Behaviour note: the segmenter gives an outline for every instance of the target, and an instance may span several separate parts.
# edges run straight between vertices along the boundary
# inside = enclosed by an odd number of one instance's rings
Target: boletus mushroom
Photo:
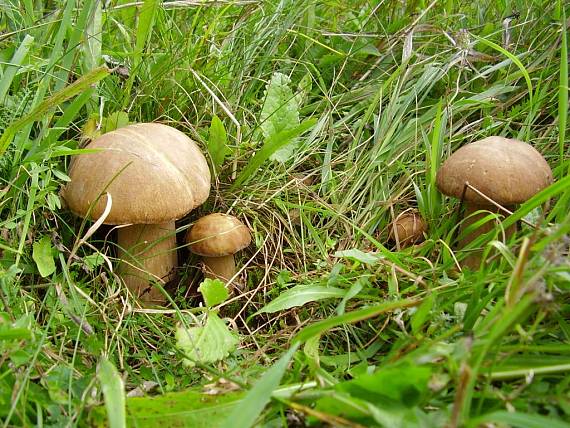
[[[465,204],[465,216],[470,216],[461,224],[460,233],[470,225],[486,216],[485,212],[472,214],[482,210],[497,213],[502,211],[480,194],[513,212],[517,205],[524,202],[551,184],[553,180],[552,172],[548,164],[539,152],[530,145],[522,141],[496,136],[492,136],[463,146],[450,156],[442,165],[437,174],[436,182],[439,190],[446,195],[461,199]],[[493,225],[488,222],[460,241],[459,246],[464,246],[482,234],[492,229]],[[478,266],[480,261],[480,254],[476,253],[464,260],[464,265],[474,268]],[[511,227],[506,232],[508,237],[515,231],[516,227]],[[475,188],[477,192],[468,186]]]
[[[100,136],[87,145],[85,149],[97,149],[95,153],[81,154],[73,159],[69,172],[71,180],[62,191],[62,196],[70,210],[81,217],[89,216],[95,220],[101,216],[106,205],[106,197],[100,197],[107,191],[112,197],[112,207],[104,223],[112,225],[126,225],[118,229],[118,245],[121,262],[118,271],[121,278],[136,297],[147,303],[161,304],[166,300],[158,288],[151,286],[154,279],[165,283],[170,280],[177,264],[175,222],[207,199],[210,187],[210,172],[205,158],[194,141],[181,132],[169,126],[155,123],[141,123],[127,126]]]
[[[412,245],[424,241],[424,234],[427,230],[427,224],[417,211],[407,211],[398,215],[391,225],[389,236],[390,240],[395,242],[400,248],[406,248]]]
[[[238,219],[230,215],[219,213],[215,213],[200,218],[192,227],[187,234],[186,240],[189,245],[192,252],[201,256],[204,264],[205,278],[220,279],[225,283],[229,282],[236,272],[234,254],[249,245],[251,241],[251,235],[248,228]]]

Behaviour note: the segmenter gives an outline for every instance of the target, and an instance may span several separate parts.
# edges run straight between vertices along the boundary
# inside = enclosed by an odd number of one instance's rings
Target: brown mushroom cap
[[[219,257],[231,255],[248,246],[251,241],[251,236],[247,227],[235,217],[220,213],[215,213],[203,217],[198,220],[189,231],[186,238],[192,251],[199,255],[209,257]]]
[[[69,174],[71,181],[62,191],[62,195],[70,210],[80,216],[85,217],[91,205],[96,201],[91,214],[92,218],[98,218],[103,212],[106,203],[105,196],[97,200],[101,193],[108,192],[112,195],[112,210],[104,223],[109,224],[156,224],[174,220],[182,217],[207,199],[210,187],[210,172],[205,158],[194,141],[181,132],[169,126],[155,123],[142,123],[127,126],[105,134],[91,142],[85,149],[100,149],[97,153],[81,154],[73,159]]]
[[[510,205],[522,203],[552,183],[553,178],[551,169],[540,153],[530,145],[522,141],[493,136],[469,144],[460,148],[445,161],[437,173],[437,186],[442,193],[458,198],[462,198],[466,182],[499,204]],[[464,196],[464,200],[471,203],[488,204],[490,203],[468,187]]]

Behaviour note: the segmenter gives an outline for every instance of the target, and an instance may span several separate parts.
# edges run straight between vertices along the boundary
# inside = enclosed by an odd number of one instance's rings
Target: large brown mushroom
[[[215,279],[220,279],[227,284],[235,274],[236,270],[234,258],[234,254],[249,245],[251,241],[251,235],[248,228],[236,218],[232,216],[220,213],[215,213],[200,218],[192,227],[189,231],[186,239],[190,246],[191,251],[203,257],[205,277]]]
[[[148,303],[163,303],[165,299],[160,290],[152,286],[152,282],[158,280],[164,284],[170,279],[177,264],[175,222],[207,199],[210,187],[210,174],[206,160],[197,145],[183,133],[169,126],[153,123],[142,123],[127,126],[105,134],[91,142],[85,149],[98,149],[96,153],[82,154],[73,159],[69,173],[71,181],[62,191],[62,195],[70,210],[81,217],[89,216],[96,221],[103,213],[106,203],[105,191],[112,195],[112,207],[104,223],[114,225],[126,225],[118,229],[119,257],[122,261],[119,267],[119,275],[135,296]]]
[[[444,162],[437,174],[437,186],[441,192],[449,196],[461,199],[465,204],[465,216],[470,216],[462,224],[460,233],[470,225],[486,216],[484,212],[472,214],[482,210],[497,213],[501,212],[490,200],[513,212],[516,205],[525,202],[537,193],[551,184],[553,180],[552,172],[548,164],[539,152],[530,145],[518,140],[492,136],[461,147]],[[460,247],[464,246],[480,235],[492,229],[494,224],[487,223],[458,242]],[[479,263],[480,254],[475,254],[466,259],[464,264],[470,267],[476,267]],[[507,232],[508,237],[516,228],[512,227]],[[488,199],[480,195],[485,195]]]

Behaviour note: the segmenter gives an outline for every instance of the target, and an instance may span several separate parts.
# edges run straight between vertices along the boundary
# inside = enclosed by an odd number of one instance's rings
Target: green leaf
[[[487,423],[495,423],[504,424],[516,428],[542,428],[546,427],[551,428],[568,428],[570,425],[563,421],[556,420],[550,417],[534,414],[516,412],[496,411],[471,420],[468,424],[468,427],[477,427],[482,426]]]
[[[44,236],[38,241],[34,242],[33,246],[33,250],[32,257],[36,264],[39,272],[41,276],[45,278],[55,272],[56,268],[53,256],[53,248],[51,244],[51,240],[49,236]]]
[[[207,146],[212,162],[215,171],[218,171],[222,165],[226,156],[232,152],[227,145],[227,134],[223,123],[216,114],[214,115],[210,126]]]
[[[298,126],[300,122],[299,117],[299,108],[297,99],[294,95],[290,87],[290,78],[279,72],[275,72],[272,77],[266,89],[266,93],[265,101],[260,116],[262,133],[267,141],[284,131],[292,129]],[[270,159],[285,163],[292,155],[297,145],[297,141],[296,137],[290,137],[280,148],[276,150],[270,155]]]
[[[193,389],[185,391],[175,392],[156,396],[134,397],[126,399],[128,426],[143,428],[154,428],[158,426],[162,428],[178,428],[182,427],[203,428],[218,427],[232,409],[239,405],[244,394],[240,391],[215,395],[205,394],[203,390]],[[96,428],[107,427],[105,409],[102,407],[97,407],[89,414],[88,426]]]
[[[236,335],[230,331],[222,319],[221,320],[215,312],[209,312],[204,326],[191,327],[187,329],[183,327],[178,327],[176,333],[177,345],[188,357],[184,359],[184,363],[189,366],[194,366],[195,362],[208,363],[215,362],[223,359],[231,352],[235,350],[238,343],[238,339]]]
[[[160,6],[160,2],[157,0],[144,0],[143,4],[140,10],[140,14],[138,20],[138,24],[136,30],[136,42],[133,54],[133,61],[134,65],[133,68],[136,68],[141,60],[141,56],[144,50],[145,45],[150,38],[152,34],[153,29],[157,12]]]
[[[372,265],[378,262],[381,258],[381,256],[372,253],[364,252],[358,249],[352,249],[348,250],[340,251],[335,252],[334,257],[345,258],[365,264],[370,264]]]
[[[253,426],[255,422],[269,401],[271,396],[275,389],[277,389],[291,359],[298,348],[298,344],[291,347],[270,369],[266,371],[259,381],[255,385],[247,394],[241,404],[232,411],[221,425],[222,428],[235,428],[233,427],[248,428]]]
[[[283,130],[266,141],[262,148],[255,154],[238,176],[230,189],[234,189],[242,184],[251,177],[268,158],[277,150],[287,144],[291,139],[299,136],[314,126],[316,119],[309,119],[304,121],[299,125],[294,128]]]
[[[346,290],[333,287],[320,286],[308,284],[296,286],[279,295],[278,297],[256,312],[256,314],[265,313],[273,313],[308,303],[330,298],[341,298],[345,296]]]
[[[347,302],[354,297],[357,296],[364,287],[369,285],[369,281],[366,277],[362,277],[357,279],[357,280],[344,295],[342,300],[339,304],[336,310],[337,314],[341,315],[345,313],[345,307]]]
[[[2,325],[4,326],[0,326],[0,340],[27,340],[32,338],[32,333],[29,329],[25,328],[16,328],[9,326]]]
[[[203,297],[207,307],[210,308],[225,301],[228,298],[229,294],[227,289],[222,281],[218,279],[214,279],[206,278],[200,285],[198,289]]]
[[[87,268],[89,271],[93,271],[96,267],[103,265],[105,261],[103,256],[101,253],[97,252],[83,257],[82,260],[84,264]]]
[[[428,296],[425,299],[411,318],[412,334],[417,335],[422,327],[428,319],[434,304],[435,298],[433,293]]]
[[[122,111],[118,111],[110,114],[104,119],[103,124],[103,133],[107,133],[128,125],[129,123],[129,118],[127,113]]]
[[[106,358],[102,357],[98,367],[97,376],[100,383],[104,398],[107,415],[108,424],[109,428],[122,428],[126,427],[125,396],[123,380],[114,365]]]
[[[374,403],[379,403],[387,398],[395,401],[399,404],[408,407],[419,405],[428,392],[428,382],[431,376],[432,372],[429,367],[412,365],[408,363],[385,367],[372,374],[365,374],[357,377],[356,379],[338,384],[336,389],[350,393],[351,396]]]
[[[409,307],[415,306],[421,301],[413,299],[403,299],[403,300],[384,302],[374,306],[354,311],[338,316],[329,318],[312,324],[302,329],[293,339],[294,343],[303,342],[332,328],[345,324],[353,323],[377,316],[384,313],[391,312],[397,309],[401,309]]]

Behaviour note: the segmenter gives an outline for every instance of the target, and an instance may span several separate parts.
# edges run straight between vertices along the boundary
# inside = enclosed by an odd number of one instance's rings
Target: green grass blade
[[[284,354],[279,359],[271,368],[267,370],[261,378],[246,395],[241,403],[238,407],[234,408],[220,428],[235,428],[233,427],[248,428],[252,426],[270,400],[273,392],[277,389],[290,361],[298,348],[299,344],[295,344]]]
[[[294,338],[294,343],[302,343],[316,335],[321,334],[330,329],[345,324],[349,324],[353,323],[377,316],[381,314],[393,311],[397,309],[401,309],[416,306],[422,302],[418,299],[405,299],[396,301],[383,303],[370,307],[346,313],[342,315],[329,318],[312,324],[302,329]]]
[[[103,357],[100,361],[97,374],[101,387],[103,393],[109,426],[109,428],[126,428],[125,395],[123,380],[115,367],[107,358]]]
[[[27,34],[24,39],[14,54],[4,72],[0,81],[0,103],[3,101],[18,70],[22,65],[29,52],[29,51],[33,44],[34,38]]]
[[[88,90],[90,86],[106,77],[111,72],[108,68],[104,66],[95,69],[63,89],[57,92],[42,102],[31,112],[27,115],[21,118],[7,128],[0,138],[0,156],[5,152],[15,134],[21,129],[37,120],[39,120],[51,109],[65,101],[75,96],[80,95],[83,91]]]
[[[253,157],[238,176],[231,188],[234,189],[246,182],[272,154],[289,143],[292,139],[301,135],[316,124],[316,119],[307,119],[297,126],[295,128],[287,129],[276,134],[271,138],[267,140],[260,150]]]

